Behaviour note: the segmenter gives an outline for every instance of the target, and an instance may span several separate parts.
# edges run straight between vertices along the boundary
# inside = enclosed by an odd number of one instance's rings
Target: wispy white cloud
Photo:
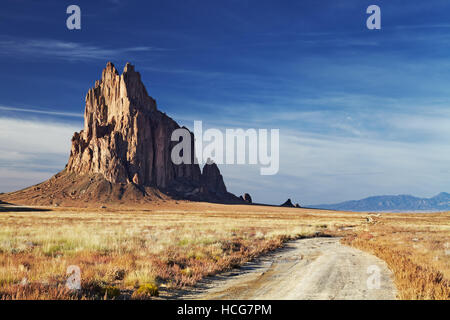
[[[357,199],[376,194],[396,194],[401,193],[431,196],[442,191],[448,191],[450,176],[448,165],[450,158],[450,151],[446,147],[447,143],[437,140],[431,143],[403,142],[375,138],[334,136],[330,134],[316,134],[300,130],[281,130],[280,135],[280,170],[277,176],[260,176],[255,166],[221,166],[228,188],[237,193],[249,192],[256,201],[262,202],[281,203],[289,198],[304,205]]]
[[[67,153],[70,148],[70,143],[73,133],[81,129],[74,125],[62,122],[52,121],[26,120],[22,120],[11,118],[0,118],[0,145],[3,150],[15,151],[21,153],[21,152],[46,154],[49,153]]]
[[[125,54],[140,52],[148,52],[163,51],[166,49],[148,46],[139,46],[123,48],[107,48],[94,45],[51,39],[22,39],[2,38],[0,41],[0,55],[7,56],[42,57],[51,57],[69,61],[92,60],[98,60],[113,59]]]
[[[22,112],[29,113],[41,114],[53,116],[61,116],[70,117],[83,118],[83,115],[78,113],[64,112],[55,111],[47,110],[32,109],[26,108],[21,108],[10,106],[6,106],[0,105],[0,110],[8,111],[12,111],[20,113]]]
[[[428,29],[445,29],[450,28],[450,24],[414,24],[412,25],[398,25],[393,27],[393,28],[398,29],[421,29],[419,30]]]
[[[228,75],[224,72],[215,71],[196,70],[177,68],[169,67],[165,68],[159,67],[143,67],[139,70],[161,73],[175,74],[186,75],[190,75],[198,77],[205,77],[209,78],[214,77],[223,77]],[[228,76],[230,76],[229,73]]]
[[[205,121],[205,126],[221,128],[228,126],[232,128],[253,126],[270,129],[274,124],[280,129],[280,170],[277,176],[259,176],[259,166],[244,165],[220,165],[228,190],[237,194],[249,192],[255,200],[260,202],[281,203],[289,198],[304,205],[327,202],[335,202],[377,194],[408,193],[423,196],[430,196],[441,191],[449,191],[450,172],[448,168],[450,153],[448,146],[450,142],[448,111],[440,105],[432,107],[415,106],[416,113],[391,112],[387,109],[379,110],[377,115],[363,112],[350,114],[345,112],[321,110],[307,112],[281,113],[277,115],[275,111],[247,112],[240,121],[224,112],[224,118],[191,115],[192,119]],[[63,168],[68,158],[71,134],[81,128],[59,121],[21,120],[9,118],[0,118],[0,161],[1,175],[0,191],[8,191],[40,182]],[[189,127],[193,123],[188,120],[184,123]],[[181,114],[173,118],[179,122]],[[261,122],[262,117],[271,121]],[[216,106],[225,111],[225,106]],[[293,118],[295,125],[288,121]]]
[[[446,101],[418,101],[361,95],[325,95],[316,99],[286,99],[279,108],[269,108],[264,104],[211,104],[212,109],[221,110],[221,117],[207,113],[176,115],[175,119],[184,119],[183,126],[192,127],[192,120],[203,120],[205,127],[229,128],[280,128],[280,170],[277,176],[259,176],[258,166],[220,166],[226,183],[230,190],[239,194],[250,192],[255,200],[261,202],[281,203],[289,197],[303,204],[313,204],[357,199],[376,194],[389,194],[407,193],[422,196],[431,196],[442,191],[449,191],[450,172],[447,167],[450,160],[450,115]],[[298,111],[284,107],[299,103]],[[311,111],[303,111],[307,105],[312,106]],[[335,108],[323,109],[331,104]],[[234,111],[228,115],[227,110]]]
[[[0,184],[0,192],[5,192],[22,189],[46,180],[54,173],[48,172],[43,172],[31,170],[22,169],[18,169],[4,168],[0,167],[0,177],[1,175]]]
[[[442,110],[442,112],[435,114],[411,114],[403,115],[395,114],[386,120],[391,126],[403,132],[405,136],[411,137],[413,135],[415,137],[419,136],[423,139],[431,139],[445,143],[450,143],[450,112],[447,110]]]
[[[11,118],[0,117],[0,192],[5,192],[35,184],[49,178],[53,174],[63,169],[68,159],[71,143],[71,138],[74,132],[80,129],[75,125],[59,121],[39,120],[22,120]]]

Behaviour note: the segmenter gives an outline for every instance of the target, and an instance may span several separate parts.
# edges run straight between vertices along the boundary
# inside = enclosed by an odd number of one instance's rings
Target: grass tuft
[[[156,285],[152,283],[148,283],[140,286],[133,294],[133,298],[138,299],[142,299],[159,296],[159,291],[157,285]]]

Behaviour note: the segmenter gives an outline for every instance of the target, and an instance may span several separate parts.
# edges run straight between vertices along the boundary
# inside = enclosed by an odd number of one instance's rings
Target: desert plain
[[[124,205],[88,207],[23,206],[4,203],[0,204],[0,299],[173,299],[188,294],[206,279],[228,272],[288,245],[297,239],[334,237],[340,244],[361,250],[383,260],[391,272],[397,299],[450,299],[450,254],[449,249],[450,213],[381,213],[346,212],[258,205],[230,205],[185,201],[164,200],[134,207]],[[80,271],[80,290],[69,289],[67,285],[68,278],[73,276],[73,265]]]

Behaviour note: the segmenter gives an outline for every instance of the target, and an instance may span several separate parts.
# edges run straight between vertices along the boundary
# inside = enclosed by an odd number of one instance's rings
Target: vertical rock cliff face
[[[109,182],[115,184],[134,184],[143,190],[147,187],[154,187],[176,197],[203,200],[234,200],[238,198],[228,193],[218,168],[215,164],[207,164],[201,173],[199,164],[194,164],[194,151],[192,155],[192,164],[175,165],[171,160],[171,151],[176,142],[171,141],[172,131],[180,127],[175,121],[157,109],[155,100],[149,96],[139,74],[130,63],[126,65],[121,76],[112,63],[108,63],[102,74],[102,79],[96,82],[94,88],[90,89],[86,97],[86,105],[84,117],[84,129],[73,136],[70,156],[67,166],[67,172],[79,175],[100,174]],[[194,140],[191,132],[192,151],[194,149]]]
[[[192,163],[175,165],[171,159],[171,150],[178,142],[171,142],[172,131],[181,127],[173,120],[158,110],[154,99],[149,96],[139,74],[132,65],[127,64],[121,76],[112,63],[108,63],[102,74],[101,80],[96,81],[94,88],[90,89],[87,95],[83,130],[74,134],[69,160],[65,169],[48,180],[37,185],[1,196],[3,201],[20,204],[35,205],[92,206],[105,203],[115,203],[122,205],[144,204],[154,200],[182,199],[228,203],[243,203],[243,201],[227,191],[221,174],[216,164],[207,162],[201,173],[199,165],[194,163],[194,138],[191,132]]]

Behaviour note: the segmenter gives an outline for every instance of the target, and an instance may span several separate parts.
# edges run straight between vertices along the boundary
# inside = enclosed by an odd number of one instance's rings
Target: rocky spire
[[[201,182],[205,192],[209,192],[215,194],[223,194],[227,193],[227,190],[223,180],[223,178],[216,164],[208,161],[203,168],[201,179]]]
[[[89,174],[100,174],[111,183],[133,184],[144,187],[149,186],[156,187],[176,196],[192,198],[202,200],[203,195],[208,195],[215,199],[235,197],[228,193],[218,168],[215,164],[206,165],[201,174],[198,164],[186,164],[176,165],[170,160],[171,150],[175,143],[171,141],[171,133],[180,126],[173,120],[162,112],[158,111],[155,100],[149,96],[139,73],[135,71],[134,66],[127,63],[121,76],[112,63],[109,61],[102,73],[102,77],[87,93],[86,100],[84,129],[73,136],[70,156],[67,167],[68,172],[82,175]]]

